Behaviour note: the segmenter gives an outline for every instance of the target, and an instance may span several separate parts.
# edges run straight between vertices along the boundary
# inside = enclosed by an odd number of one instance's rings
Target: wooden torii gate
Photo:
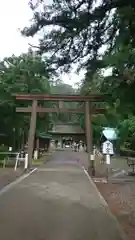
[[[36,94],[25,94],[20,93],[12,95],[16,97],[16,100],[32,101],[32,106],[30,107],[18,107],[16,108],[16,112],[29,113],[31,113],[31,117],[30,124],[28,139],[28,167],[31,168],[32,162],[32,157],[34,141],[36,126],[37,113],[53,113],[57,112],[64,113],[84,113],[85,115],[85,123],[87,146],[88,158],[89,158],[92,175],[94,175],[95,171],[94,162],[91,158],[92,152],[92,135],[91,118],[92,114],[100,114],[104,113],[104,109],[93,107],[92,109],[92,102],[99,102],[103,101],[104,97],[104,96],[100,94],[96,95],[83,96],[77,95],[62,95],[54,94],[56,95]],[[80,108],[64,108],[63,106],[63,102],[80,102],[84,103],[84,106]],[[47,108],[41,107],[38,105],[38,101],[45,101],[56,102],[59,104],[54,108]]]

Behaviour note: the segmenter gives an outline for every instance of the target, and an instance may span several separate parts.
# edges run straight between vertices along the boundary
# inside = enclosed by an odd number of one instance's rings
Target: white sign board
[[[9,151],[12,151],[12,147],[9,147]]]
[[[103,143],[102,153],[108,155],[113,155],[114,153],[113,148],[113,144],[109,141],[108,140]]]
[[[106,164],[110,164],[110,155],[106,155]]]

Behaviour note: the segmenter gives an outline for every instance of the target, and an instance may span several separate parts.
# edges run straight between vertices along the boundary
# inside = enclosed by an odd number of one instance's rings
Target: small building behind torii
[[[67,123],[68,124],[60,123],[55,123],[51,131],[47,132],[52,135],[52,138],[53,140],[61,142],[61,144],[66,141],[77,141],[77,142],[81,140],[81,141],[85,142],[85,133],[81,127],[81,126],[77,124]]]
[[[51,138],[52,140],[52,135],[48,134],[45,132],[36,132],[35,136],[34,147],[35,145],[34,149],[37,149],[41,151],[48,151],[50,142]]]

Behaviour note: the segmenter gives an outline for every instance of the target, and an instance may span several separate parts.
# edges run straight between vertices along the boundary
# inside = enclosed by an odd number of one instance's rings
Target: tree
[[[104,67],[104,61],[102,63],[101,50],[104,45],[107,47],[106,51],[112,52],[119,48],[120,44],[133,45],[134,47],[135,17],[135,2],[132,0],[104,0],[100,1],[90,0],[82,0],[78,1],[74,0],[54,0],[52,4],[47,5],[44,0],[38,1],[38,4],[34,5],[32,0],[30,2],[30,6],[33,11],[33,21],[30,27],[27,27],[23,29],[22,33],[27,36],[32,36],[44,28],[51,26],[50,30],[45,32],[39,43],[39,52],[44,53],[48,52],[51,54],[50,61],[56,67],[65,67],[65,70],[68,70],[72,63],[78,63],[79,67],[84,67],[90,71],[94,71],[100,67]],[[42,3],[42,11],[39,7]]]
[[[117,94],[117,98],[110,94],[113,88],[109,88],[110,84],[108,81],[105,86],[106,79],[100,71],[97,71],[94,75],[87,73],[80,89],[80,94],[85,95],[89,95],[91,92],[95,94],[107,94],[107,99],[105,95],[104,96],[104,102],[98,103],[96,103],[96,107],[102,108],[106,109],[104,114],[98,114],[92,115],[93,138],[93,142],[96,144],[99,144],[99,141],[101,137],[103,128],[105,127],[109,127],[118,128],[120,123],[123,119],[123,118],[120,111],[119,113],[120,105],[120,100]],[[80,121],[83,128],[85,128],[85,121],[84,116],[80,115],[78,121]]]
[[[122,120],[119,126],[119,143],[122,147],[127,148],[134,150],[135,150],[135,116],[131,116],[130,118]]]
[[[51,86],[51,90],[52,94],[61,94],[65,95],[64,94],[68,95],[72,95],[76,94],[76,92],[74,88],[70,85],[65,83],[61,80],[58,80],[54,82]]]
[[[135,78],[135,4],[134,0],[104,0],[100,1],[90,0],[84,0],[80,1],[72,0],[54,0],[52,4],[46,6],[45,1],[43,0],[38,2],[44,6],[43,11],[39,12],[39,8],[37,6],[33,6],[31,0],[31,8],[33,9],[34,17],[33,22],[30,27],[24,29],[23,34],[27,36],[32,36],[42,29],[51,26],[50,32],[45,32],[44,36],[40,39],[39,46],[39,52],[42,53],[50,52],[50,57],[47,62],[56,67],[56,69],[63,66],[65,71],[69,70],[73,63],[77,63],[79,69],[84,68],[86,69],[86,75],[80,91],[81,94],[88,94],[92,91],[96,93],[106,93],[107,95],[106,113],[104,117],[94,116],[93,119],[93,124],[95,127],[95,131],[104,125],[119,126],[117,127],[124,130],[128,121],[128,126],[127,134],[130,136],[127,141],[131,148],[134,144],[134,133],[133,135],[135,110],[134,106]],[[101,74],[100,69],[107,67],[112,68],[112,74],[106,77]],[[82,115],[79,120],[84,126],[84,118]],[[125,141],[121,134],[122,141]],[[129,126],[132,126],[132,131]],[[103,46],[105,50],[103,52]]]
[[[60,80],[56,81],[51,85],[51,93],[54,94],[73,95],[77,94],[76,93],[76,91],[71,85],[67,84]],[[65,123],[71,122],[75,122],[77,118],[76,119],[76,114],[66,113],[61,113],[57,114],[53,114],[53,116],[52,120],[56,122],[57,121],[61,121]],[[64,102],[63,104],[64,106],[62,107],[69,108],[76,108],[77,104],[74,102]]]
[[[0,120],[0,133],[4,133],[7,135],[6,142],[8,144],[14,144],[15,147],[16,143],[18,148],[19,147],[17,143],[20,145],[23,139],[23,138],[27,139],[27,135],[29,126],[29,115],[20,114],[15,112],[15,108],[18,106],[26,106],[30,104],[29,102],[23,103],[16,102],[14,98],[12,97],[12,93],[24,93],[22,92],[29,93],[35,92],[50,93],[49,74],[46,70],[45,63],[41,57],[29,51],[28,54],[23,54],[18,57],[14,56],[7,58],[3,59],[0,63],[0,109],[2,118]],[[42,127],[45,131],[45,126],[48,126],[49,122],[49,115],[38,116],[37,126],[42,125]]]

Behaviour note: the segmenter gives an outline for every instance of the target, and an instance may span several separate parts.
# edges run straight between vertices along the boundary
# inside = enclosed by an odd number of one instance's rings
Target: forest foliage
[[[1,111],[4,118],[1,118],[1,133],[7,131],[10,139],[16,139],[12,136],[19,136],[23,130],[28,128],[28,116],[24,116],[15,113],[14,108],[17,104],[11,97],[11,92],[41,92],[45,93],[58,92],[64,89],[68,93],[74,93],[74,90],[68,86],[63,87],[61,82],[57,87],[52,81],[52,75],[60,71],[69,72],[75,63],[78,72],[83,69],[85,70],[85,75],[79,90],[80,94],[102,93],[106,96],[105,103],[102,103],[106,110],[104,115],[93,115],[92,117],[94,140],[97,144],[100,137],[103,126],[116,127],[119,131],[119,137],[118,141],[119,145],[124,148],[135,149],[135,109],[134,105],[135,99],[135,8],[135,1],[131,0],[104,0],[100,1],[90,0],[53,0],[51,4],[46,4],[46,0],[38,0],[36,1],[30,0],[29,5],[33,12],[33,18],[29,26],[24,27],[22,34],[26,36],[34,36],[39,32],[41,32],[38,46],[34,49],[34,53],[23,54],[19,57],[12,56],[0,62],[0,79],[1,83],[0,88],[1,93],[0,102]],[[67,120],[77,122],[85,128],[85,123],[84,116],[80,115],[72,117],[61,115],[59,118],[63,121]],[[47,130],[53,122],[59,120],[57,115],[51,116],[43,116],[43,125],[45,120]],[[110,74],[103,74],[107,68]],[[11,118],[12,113],[14,117]]]

